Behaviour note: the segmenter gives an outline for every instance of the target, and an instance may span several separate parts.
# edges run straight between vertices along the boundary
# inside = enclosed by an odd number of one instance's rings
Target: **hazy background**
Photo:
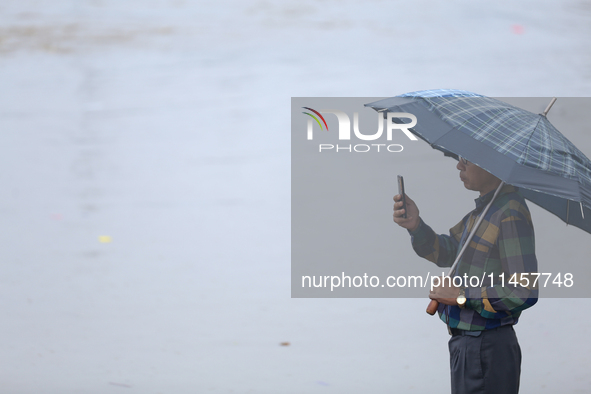
[[[365,1],[64,1],[3,0],[0,4],[0,258],[0,393],[345,393],[432,392],[449,386],[446,326],[425,314],[425,299],[290,299],[290,97],[333,96],[386,97],[425,88],[460,88],[491,96],[588,96],[591,89],[591,1]],[[589,300],[544,299],[525,313],[516,329],[523,349],[522,393],[588,392],[591,343],[586,341]],[[574,229],[557,224],[543,231],[546,216],[534,213],[539,247],[558,250]],[[419,154],[408,159],[424,166],[425,173],[435,164],[446,176],[458,178],[452,161]],[[591,152],[588,123],[581,120],[581,130],[564,133],[589,156]],[[591,250],[588,240],[575,245],[577,256]],[[461,197],[471,204],[472,195],[462,191]],[[452,211],[453,224],[463,212]]]

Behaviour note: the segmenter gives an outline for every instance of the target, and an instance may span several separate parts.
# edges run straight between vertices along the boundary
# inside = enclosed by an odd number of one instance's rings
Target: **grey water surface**
[[[424,313],[425,299],[292,299],[290,285],[290,109],[291,97],[386,97],[420,89],[457,88],[497,97],[587,97],[591,89],[591,1],[378,1],[223,1],[5,0],[0,3],[0,187],[0,391],[8,393],[289,393],[430,392],[448,390],[447,331],[442,323]],[[588,392],[591,345],[586,339],[588,299],[543,299],[524,315],[516,328],[523,352],[522,393]],[[425,146],[403,152],[415,176],[407,179],[408,193],[423,201],[422,211],[443,233],[471,207],[473,194],[461,188],[453,162]],[[552,270],[564,260],[589,263],[590,238],[533,207],[541,270]],[[590,157],[591,153],[590,112],[582,114],[575,129],[564,134]],[[405,232],[391,225],[392,239],[408,259],[417,259],[404,239]],[[443,213],[430,203],[433,184],[451,204]],[[570,110],[560,99],[552,110],[557,115]],[[383,214],[389,218],[392,208],[387,200]]]

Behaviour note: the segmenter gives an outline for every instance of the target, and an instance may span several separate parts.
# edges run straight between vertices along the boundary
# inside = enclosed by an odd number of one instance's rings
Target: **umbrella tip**
[[[542,114],[540,115],[545,116],[546,116],[549,111],[555,102],[556,102],[557,98],[555,97],[554,97],[549,104]]]

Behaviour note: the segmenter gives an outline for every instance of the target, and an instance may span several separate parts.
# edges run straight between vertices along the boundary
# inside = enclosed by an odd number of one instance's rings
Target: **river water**
[[[340,393],[433,392],[449,385],[446,327],[424,314],[424,299],[290,299],[290,97],[385,97],[422,89],[456,87],[495,97],[587,97],[591,89],[591,1],[412,1],[206,1],[6,0],[0,3],[0,206],[1,305],[0,380],[4,393],[102,393],[132,391],[147,393]],[[523,393],[588,392],[591,343],[585,341],[588,299],[544,299],[524,315],[517,329],[524,355],[522,385]],[[548,265],[563,258],[589,260],[588,238],[534,211],[535,221],[557,227],[558,238],[538,224],[539,250]],[[589,120],[580,119],[581,128],[564,133],[591,157]],[[429,157],[419,155],[410,158],[416,171],[428,172],[434,164]],[[552,111],[568,111],[558,102]],[[565,241],[575,246],[560,250]]]

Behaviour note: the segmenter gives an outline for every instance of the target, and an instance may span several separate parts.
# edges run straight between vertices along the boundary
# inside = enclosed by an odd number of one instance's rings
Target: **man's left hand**
[[[448,283],[448,280],[444,280],[442,285],[434,288],[429,294],[429,298],[433,299],[443,304],[450,305],[457,305],[457,299],[460,293],[460,288]]]

